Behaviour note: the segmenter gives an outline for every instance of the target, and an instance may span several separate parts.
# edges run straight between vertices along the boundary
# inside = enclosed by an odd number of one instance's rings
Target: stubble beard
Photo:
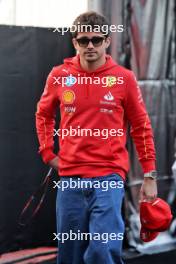
[[[91,63],[92,61],[92,63],[97,61],[99,58],[99,56],[97,54],[92,56],[91,55],[87,55],[87,53],[84,58],[87,62]]]

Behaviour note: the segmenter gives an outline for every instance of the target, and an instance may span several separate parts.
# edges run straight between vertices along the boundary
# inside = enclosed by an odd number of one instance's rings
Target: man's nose
[[[89,43],[87,47],[88,48],[94,48],[94,47],[91,41],[89,41]]]

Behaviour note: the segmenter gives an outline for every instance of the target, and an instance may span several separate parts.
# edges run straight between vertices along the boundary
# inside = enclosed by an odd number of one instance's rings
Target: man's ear
[[[105,41],[106,48],[108,48],[110,46],[111,42],[111,38],[109,37],[107,37]]]
[[[75,38],[73,38],[72,41],[74,47],[77,51],[77,46],[78,44]]]

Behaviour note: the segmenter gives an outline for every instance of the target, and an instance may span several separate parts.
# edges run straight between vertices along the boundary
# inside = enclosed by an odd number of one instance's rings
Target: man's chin
[[[91,62],[97,61],[98,58],[96,54],[87,55],[87,53],[84,58],[85,58],[86,61]]]

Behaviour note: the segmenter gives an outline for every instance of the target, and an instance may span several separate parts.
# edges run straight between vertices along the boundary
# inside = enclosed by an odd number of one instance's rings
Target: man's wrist
[[[158,171],[154,170],[146,173],[144,173],[144,179],[148,179],[149,178],[155,180],[157,180],[157,172]]]

